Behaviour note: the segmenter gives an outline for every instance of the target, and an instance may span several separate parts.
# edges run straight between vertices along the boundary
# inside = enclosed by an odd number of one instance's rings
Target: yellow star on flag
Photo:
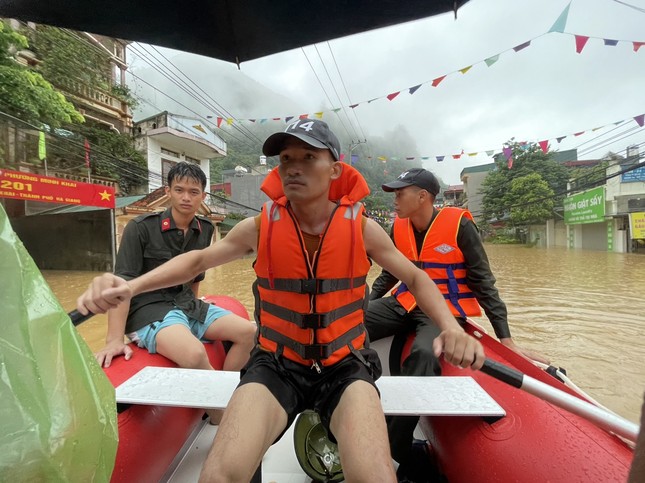
[[[111,193],[107,192],[107,190],[103,190],[105,191],[99,193],[99,194],[101,197],[101,201],[105,200],[110,201]]]

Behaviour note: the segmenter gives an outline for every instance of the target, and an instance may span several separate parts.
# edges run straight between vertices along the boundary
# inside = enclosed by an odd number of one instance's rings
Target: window
[[[168,160],[166,159],[162,159],[162,185],[166,185],[168,177],[168,174],[170,170],[177,162]]]
[[[172,151],[162,147],[161,149],[161,153],[164,154],[178,158],[180,157],[179,154],[179,153]]]
[[[195,158],[193,158],[189,156],[185,156],[185,160],[188,162],[191,162],[195,164],[200,165],[200,160]]]

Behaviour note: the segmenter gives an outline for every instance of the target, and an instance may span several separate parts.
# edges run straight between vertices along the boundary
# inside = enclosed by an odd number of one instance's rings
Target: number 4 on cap
[[[312,130],[313,128],[314,122],[312,121],[307,122],[299,125],[300,121],[301,120],[298,120],[288,126],[287,130],[293,130],[297,127],[303,129],[308,132]]]

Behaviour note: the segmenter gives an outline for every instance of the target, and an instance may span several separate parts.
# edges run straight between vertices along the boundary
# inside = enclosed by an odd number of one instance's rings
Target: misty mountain
[[[134,113],[135,122],[162,111],[194,117],[208,118],[217,134],[228,143],[228,156],[211,165],[212,175],[217,177],[219,170],[229,168],[238,164],[250,168],[257,164],[263,140],[271,133],[284,129],[284,121],[272,121],[273,117],[297,116],[311,111],[292,100],[273,91],[247,75],[233,64],[185,53],[178,53],[166,59],[133,57],[131,69],[135,74],[128,77],[128,85],[140,102]],[[338,136],[347,162],[351,160],[367,179],[373,191],[380,192],[380,184],[391,179],[410,167],[422,166],[421,159],[409,160],[398,158],[402,152],[413,156],[419,152],[416,142],[404,125],[397,125],[378,136],[360,130],[365,139],[356,139],[350,117],[342,111],[337,114],[327,111],[323,118]],[[267,123],[245,121],[228,127],[225,120],[220,130],[215,128],[218,116],[240,120],[268,118]],[[150,67],[148,60],[152,61],[157,67]],[[317,110],[325,110],[321,105]]]
[[[135,122],[165,110],[180,115],[204,117],[211,116],[214,124],[217,117],[231,117],[239,119],[286,116],[304,112],[302,107],[291,100],[274,92],[246,75],[233,64],[180,52],[162,65],[155,63],[159,68],[154,68],[141,58],[135,58],[131,68],[136,76],[128,76],[128,85],[141,103],[134,113]]]

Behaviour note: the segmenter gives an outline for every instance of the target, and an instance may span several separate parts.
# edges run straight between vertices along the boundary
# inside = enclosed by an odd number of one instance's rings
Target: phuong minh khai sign
[[[94,206],[106,208],[115,208],[115,191],[113,187],[58,178],[45,176],[29,173],[0,169],[0,198],[10,198],[31,201],[87,206]]]
[[[564,218],[565,224],[579,224],[603,222],[605,213],[605,198],[604,187],[602,186],[566,198],[564,202]]]

